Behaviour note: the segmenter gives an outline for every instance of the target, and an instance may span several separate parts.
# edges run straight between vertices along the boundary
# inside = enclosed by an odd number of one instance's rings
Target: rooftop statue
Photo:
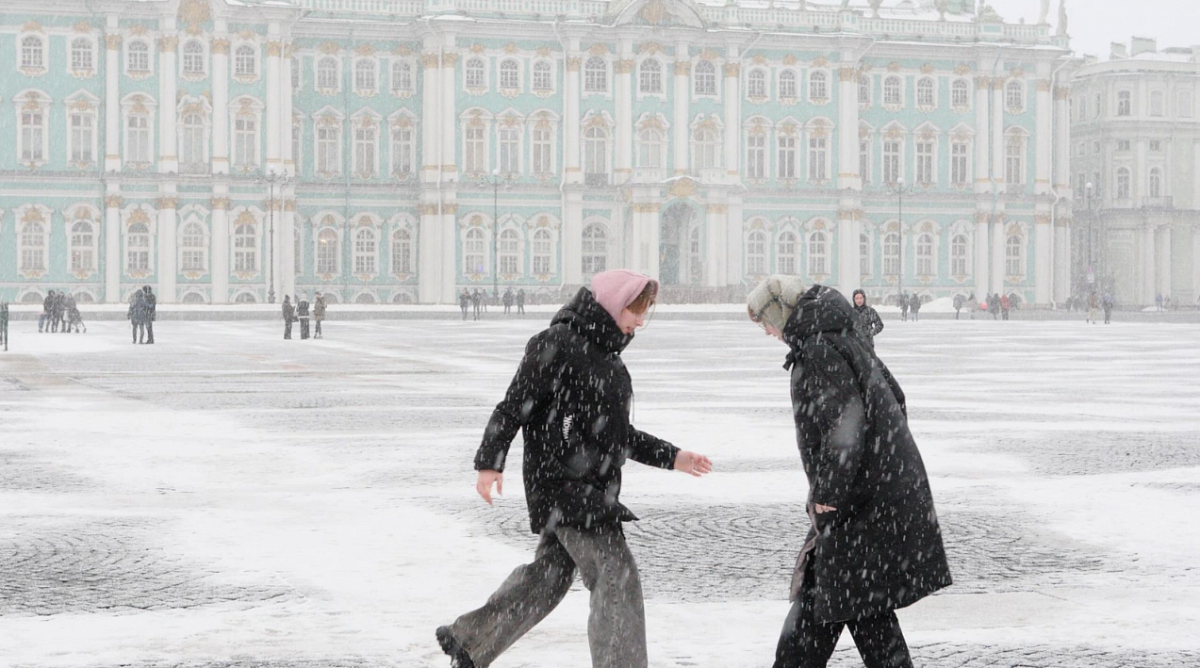
[[[1068,36],[1068,28],[1069,22],[1066,7],[1066,0],[1060,0],[1058,26],[1057,35],[1064,37]]]

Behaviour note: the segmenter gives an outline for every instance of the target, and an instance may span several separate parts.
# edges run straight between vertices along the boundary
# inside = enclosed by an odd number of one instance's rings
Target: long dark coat
[[[140,290],[136,290],[132,296],[128,314],[128,317],[134,326],[144,325],[150,320],[150,310],[147,302],[145,293]]]
[[[845,621],[904,607],[952,583],[924,464],[908,427],[903,392],[886,367],[853,331],[857,317],[850,304],[838,292],[817,284],[804,295],[782,332],[791,349],[792,397],[800,453],[809,483],[809,512],[817,524],[805,542],[813,547],[797,567],[802,577],[805,558],[813,570],[817,619],[824,622]],[[835,507],[836,511],[814,514],[814,504]]]
[[[633,427],[628,420],[632,396],[631,378],[619,355],[634,337],[624,334],[587,288],[581,288],[574,298],[553,317],[550,327],[532,338],[503,401],[497,404],[475,458],[475,470],[504,471],[510,443],[521,428],[524,440],[523,476],[532,532],[559,526],[589,529],[638,519],[620,500],[621,468],[627,459],[665,469],[672,468],[679,448]]]
[[[857,316],[856,325],[855,329],[873,349],[873,338],[884,329],[884,324],[875,309],[867,304],[865,292],[861,290],[857,290],[852,294],[856,295],[861,294],[864,296],[864,302],[862,306],[853,306]]]

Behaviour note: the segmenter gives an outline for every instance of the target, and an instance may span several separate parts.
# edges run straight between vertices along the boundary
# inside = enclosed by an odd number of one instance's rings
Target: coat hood
[[[657,294],[657,282],[648,276],[625,269],[617,269],[599,273],[594,276],[591,283],[592,294],[595,299],[612,318],[614,322],[618,321],[623,310],[632,304],[645,289],[647,285],[653,283]]]
[[[633,334],[625,335],[618,327],[616,321],[588,288],[582,287],[571,300],[552,319],[551,326],[564,324],[590,342],[611,353],[619,354],[633,339]]]
[[[806,339],[823,332],[840,334],[853,331],[858,318],[853,306],[837,290],[821,285],[815,285],[800,297],[795,309],[783,330],[785,341],[794,349],[799,348]]]
[[[857,289],[852,293],[852,297],[850,301],[852,307],[857,311],[861,312],[866,310],[869,306],[865,292],[863,289]],[[863,306],[858,306],[855,302],[855,298],[859,295],[863,295]]]

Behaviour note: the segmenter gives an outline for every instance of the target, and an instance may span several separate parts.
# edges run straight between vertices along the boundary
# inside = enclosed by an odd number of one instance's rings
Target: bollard
[[[8,334],[9,308],[7,302],[0,302],[0,342],[3,346],[3,350],[7,352],[8,348]]]

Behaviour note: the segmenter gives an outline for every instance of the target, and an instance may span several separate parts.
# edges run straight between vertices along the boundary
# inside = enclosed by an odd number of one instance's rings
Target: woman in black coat
[[[858,316],[855,329],[863,338],[870,348],[874,348],[873,342],[874,336],[878,335],[884,328],[883,322],[875,309],[867,304],[865,292],[860,289],[853,292],[854,309]]]
[[[790,347],[786,366],[791,372],[792,398],[799,448],[809,485],[807,508],[812,524],[792,579],[792,605],[777,648],[775,668],[824,667],[844,626],[848,626],[868,667],[904,668],[912,665],[895,612],[952,583],[928,480],[919,451],[908,428],[904,395],[891,373],[854,332],[857,314],[837,291],[818,285],[801,294],[801,286],[782,283],[791,277],[772,277],[749,295],[750,318]]]

